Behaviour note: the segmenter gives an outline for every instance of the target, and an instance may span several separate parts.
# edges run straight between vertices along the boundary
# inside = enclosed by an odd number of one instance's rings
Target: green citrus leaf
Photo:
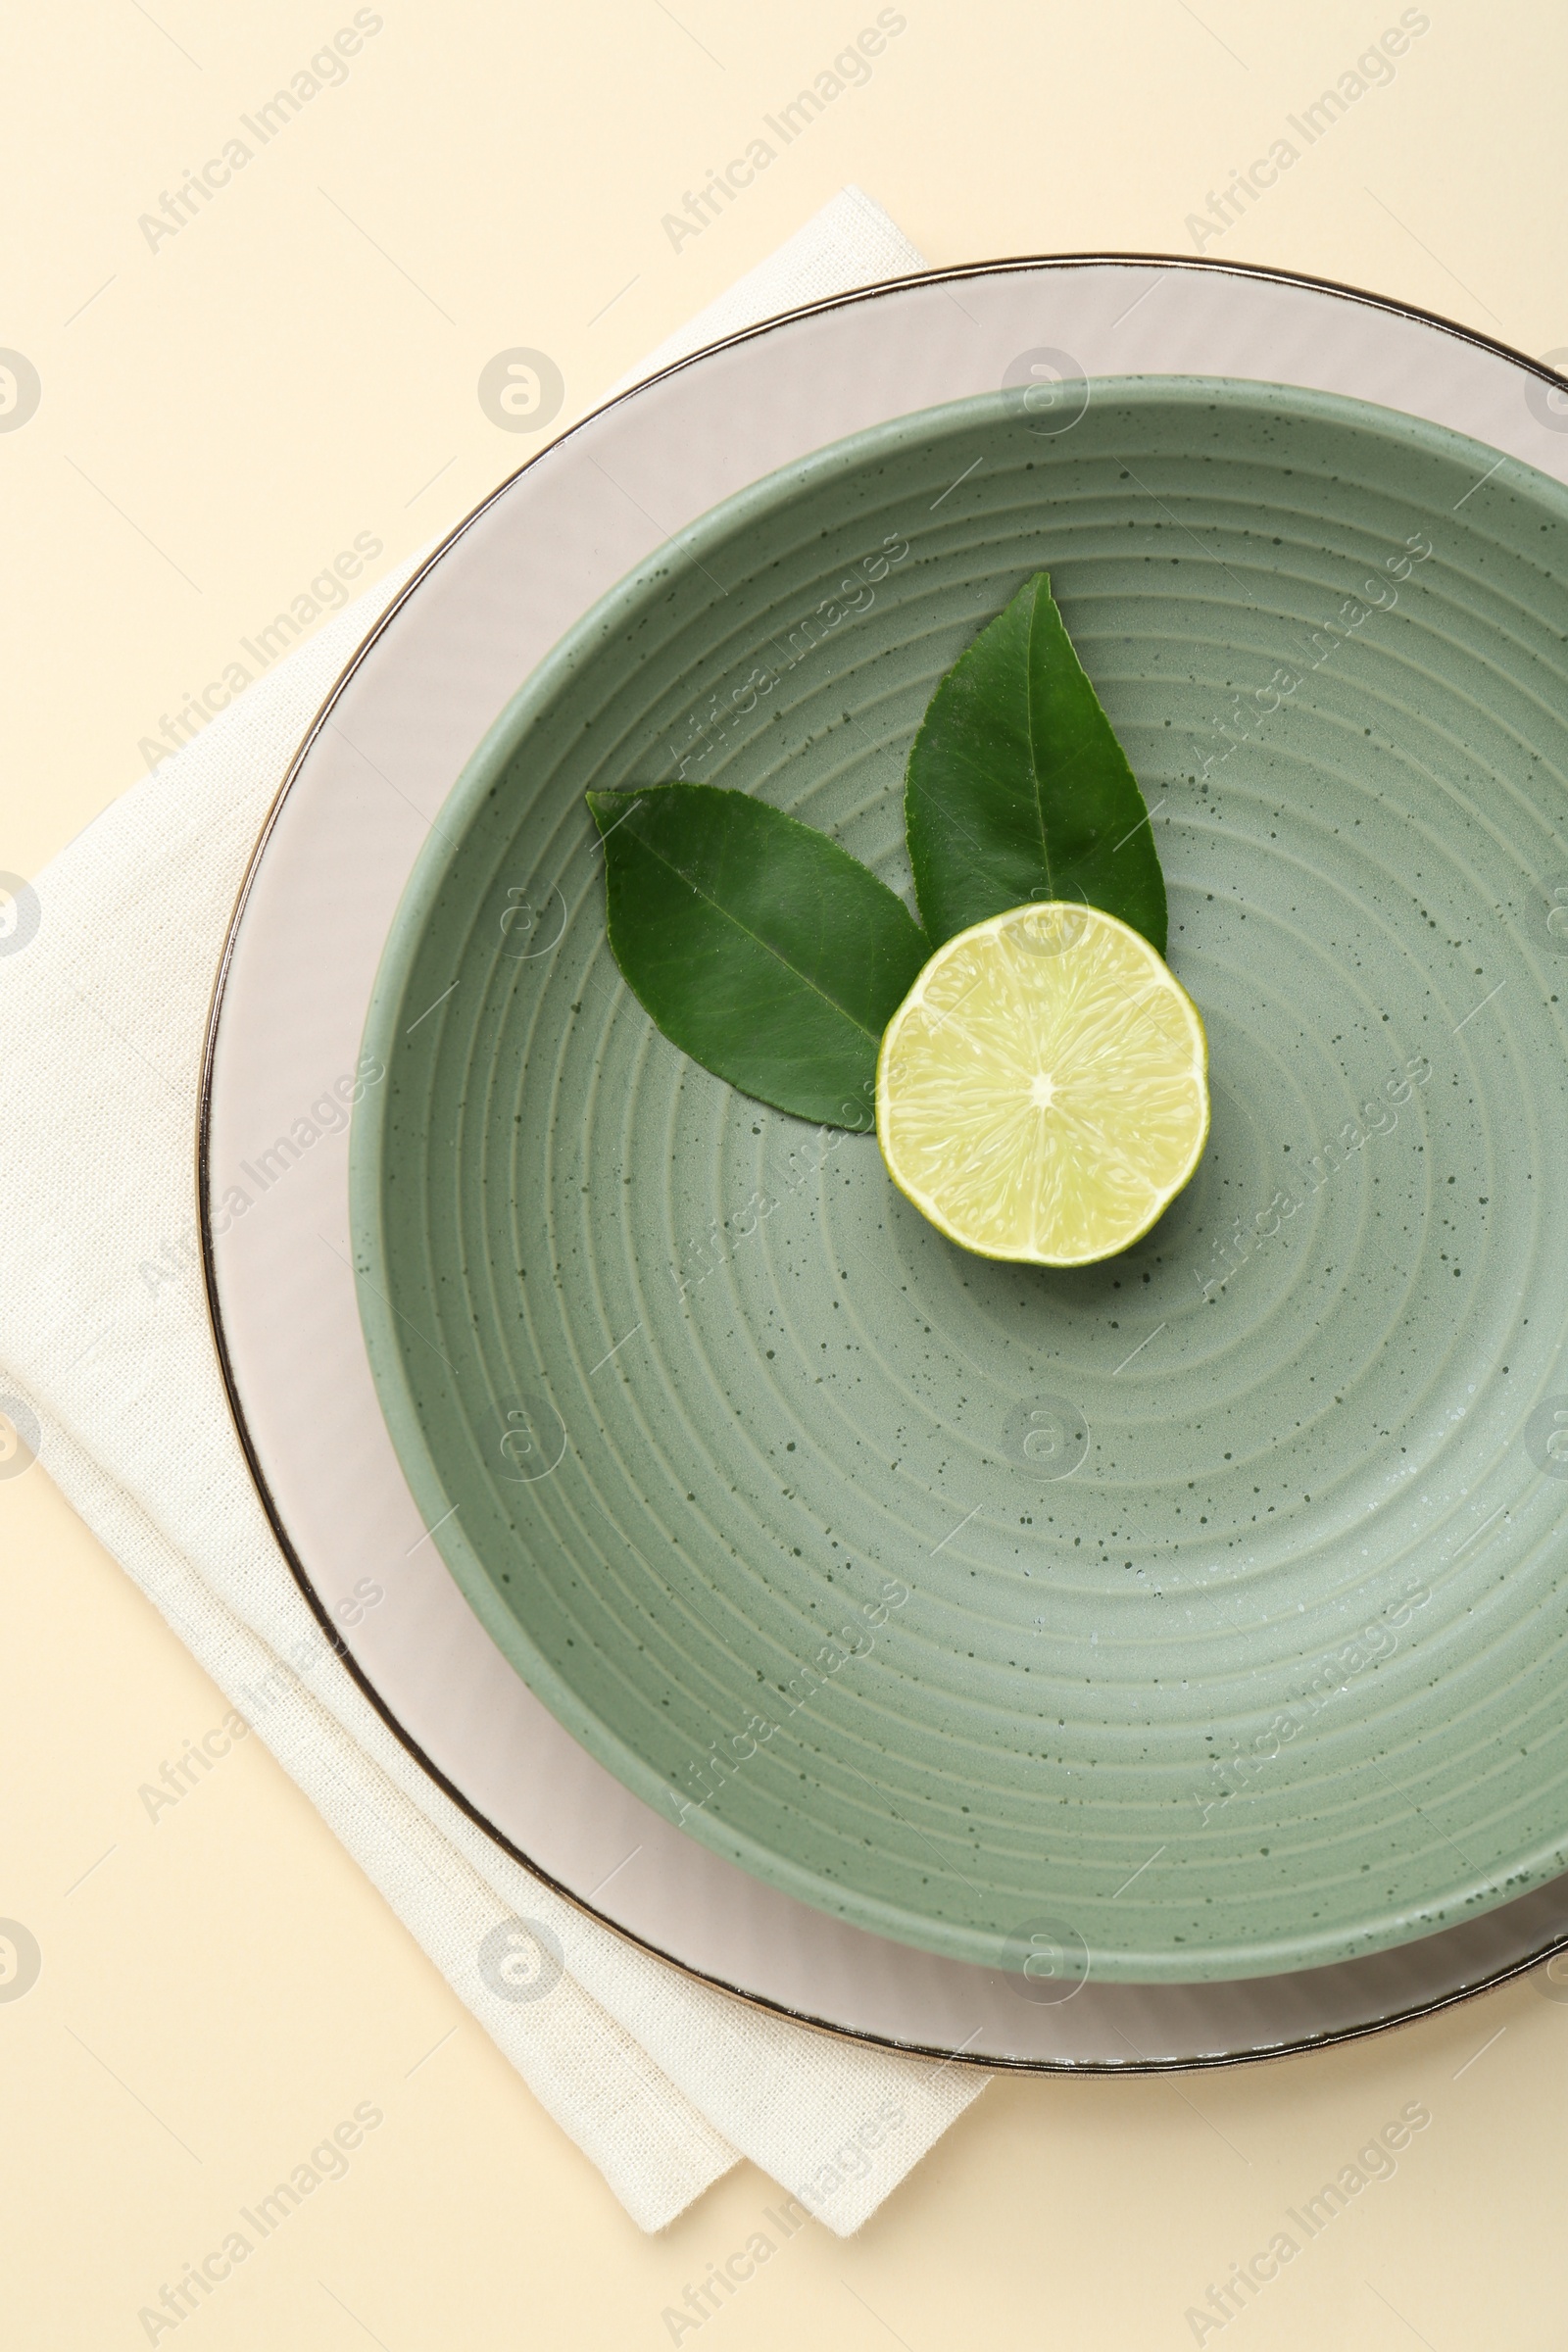
[[[1077,899],[1121,918],[1164,954],[1168,926],[1164,884],[1142,792],[1066,633],[1043,571],[1026,583],[939,683],[910,753],[906,781],[906,824],[919,908],[933,943],[1031,900]]]
[[[775,1108],[823,1124],[869,1129],[874,1123],[875,1063],[882,1033],[931,953],[929,940],[899,898],[838,844],[744,792],[673,783],[631,793],[591,792],[585,797],[601,834],[606,861],[610,942],[626,982],[664,1035],[712,1073]]]

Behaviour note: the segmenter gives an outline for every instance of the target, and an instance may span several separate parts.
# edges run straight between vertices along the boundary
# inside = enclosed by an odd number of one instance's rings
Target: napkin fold
[[[660,2230],[744,2153],[840,2235],[854,2231],[984,2085],[983,2075],[835,2039],[715,1992],[589,1920],[501,1851],[424,1775],[379,1719],[323,1639],[266,1522],[228,1414],[202,1296],[193,1178],[200,1057],[212,985],[243,871],[277,786],[312,718],[359,642],[421,561],[423,552],[395,569],[118,801],[9,904],[0,906],[0,1019],[8,1099],[0,1171],[0,1413],[291,1776],[547,2109],[592,2160],[639,2227]],[[646,361],[637,377],[757,318],[924,265],[887,217],[857,189],[845,189],[775,255]]]

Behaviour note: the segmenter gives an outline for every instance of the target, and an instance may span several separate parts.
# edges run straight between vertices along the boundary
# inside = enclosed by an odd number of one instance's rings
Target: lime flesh
[[[1017,907],[956,935],[930,959],[885,1032],[878,1060],[876,1117],[879,1144],[892,1180],[948,1238],[982,1256],[1060,1266],[1086,1264],[1120,1252],[1150,1229],[1197,1168],[1209,1127],[1206,1037],[1197,1008],[1153,948],[1128,925],[1099,909],[1068,902]]]

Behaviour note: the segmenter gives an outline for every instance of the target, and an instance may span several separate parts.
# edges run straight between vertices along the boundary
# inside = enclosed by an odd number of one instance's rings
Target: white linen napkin
[[[0,900],[0,1018],[8,1109],[0,1138],[0,1468],[14,1430],[294,1779],[477,2019],[644,2230],[659,2230],[745,2153],[839,2234],[853,2232],[983,2086],[982,2075],[838,2041],[713,1992],[588,1920],[503,1854],[417,1770],[322,1640],[266,1522],[232,1429],[207,1322],[197,1251],[192,1171],[200,1050],[213,979],[246,860],[291,755],[351,652],[418,562],[408,560],[118,801],[28,886]],[[638,374],[755,319],[922,263],[871,201],[847,188],[776,255],[655,354]]]

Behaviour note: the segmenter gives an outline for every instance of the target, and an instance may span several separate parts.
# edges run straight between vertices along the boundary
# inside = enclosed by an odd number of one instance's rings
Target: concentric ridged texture
[[[355,1182],[365,1322],[393,1435],[436,1540],[482,1618],[550,1706],[638,1791],[768,1879],[871,1929],[986,1963],[1051,1919],[1102,1977],[1185,1980],[1265,1973],[1373,1950],[1491,1905],[1568,1865],[1568,1484],[1552,1448],[1568,1305],[1568,963],[1547,921],[1568,872],[1568,494],[1471,442],[1323,395],[1167,380],[1099,385],[1074,429],[1044,437],[1009,394],[928,414],[840,447],[725,506],[607,601],[535,676],[481,750],[431,838],[389,945],[368,1038],[390,1071],[357,1113]],[[716,1083],[656,1034],[614,968],[585,791],[691,776],[757,792],[824,828],[903,889],[903,759],[935,681],[1029,573],[1042,566],[1145,790],[1171,894],[1170,960],[1208,1027],[1214,1128],[1193,1184],[1129,1255],[1069,1273],[985,1262],[948,1245],[888,1181],[872,1137],[809,1131]]]

